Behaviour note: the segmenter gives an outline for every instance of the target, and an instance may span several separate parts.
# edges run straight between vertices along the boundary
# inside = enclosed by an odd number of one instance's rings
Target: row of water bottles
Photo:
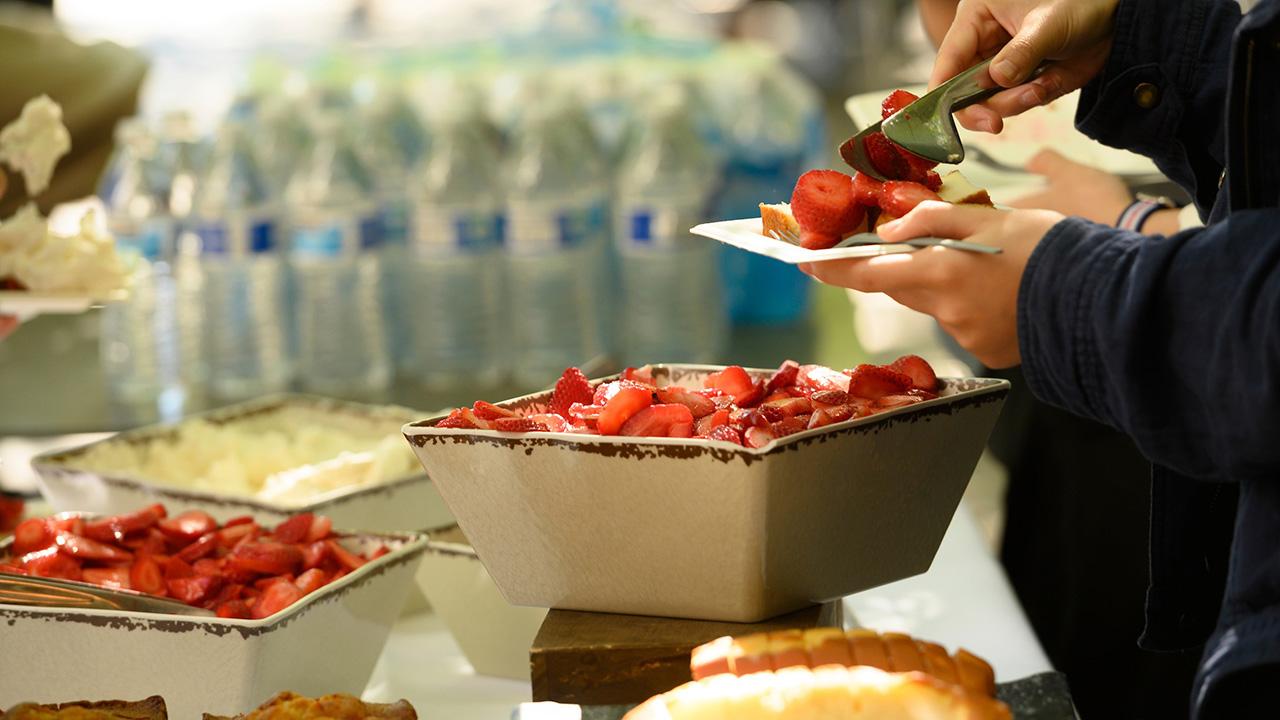
[[[716,183],[716,168],[683,94],[659,93],[639,112],[617,168],[601,153],[585,113],[569,99],[530,106],[507,142],[501,140],[477,102],[456,102],[423,127],[401,101],[396,112],[366,112],[313,106],[299,157],[281,162],[288,138],[260,114],[232,113],[207,154],[182,122],[169,123],[157,138],[135,120],[121,127],[117,155],[100,189],[118,244],[135,258],[130,300],[103,310],[103,363],[112,392],[135,406],[157,401],[161,417],[177,415],[207,394],[221,401],[293,388],[338,395],[375,397],[397,373],[430,386],[492,383],[509,377],[530,388],[546,383],[566,367],[609,355],[626,363],[715,360],[724,346],[727,316],[712,243],[691,237],[686,229],[703,220]]]

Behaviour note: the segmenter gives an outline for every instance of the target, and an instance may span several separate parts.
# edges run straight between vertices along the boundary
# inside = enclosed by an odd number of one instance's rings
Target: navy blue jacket
[[[1280,700],[1271,700],[1280,681],[1280,0],[1263,0],[1245,17],[1234,0],[1121,0],[1117,10],[1113,50],[1103,72],[1083,90],[1076,120],[1082,131],[1107,144],[1143,153],[1193,195],[1207,226],[1166,237],[1145,237],[1071,218],[1053,227],[1030,258],[1019,292],[1018,321],[1023,370],[1032,391],[1042,400],[1126,431],[1153,463],[1151,571],[1143,645],[1153,649],[1185,649],[1207,642],[1192,699],[1195,718],[1253,717],[1251,710],[1266,708],[1266,717],[1280,717]]]

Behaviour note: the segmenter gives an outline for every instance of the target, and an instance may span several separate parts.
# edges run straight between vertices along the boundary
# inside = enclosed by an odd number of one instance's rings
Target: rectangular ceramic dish
[[[753,622],[913,575],[929,567],[999,413],[1010,384],[997,379],[944,379],[937,399],[788,436],[756,449],[707,440],[542,433],[517,434],[483,430],[436,429],[439,417],[407,425],[403,431],[506,600],[516,605],[742,622]],[[696,386],[719,366],[656,365],[672,382]],[[515,410],[539,412],[549,396],[545,392],[499,403]],[[751,370],[754,377],[767,377],[772,370]]]

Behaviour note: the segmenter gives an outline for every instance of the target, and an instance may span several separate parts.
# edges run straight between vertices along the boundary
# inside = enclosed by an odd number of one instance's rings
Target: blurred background
[[[131,300],[81,317],[38,317],[0,347],[0,406],[21,410],[0,415],[0,434],[59,434],[134,426],[277,391],[296,390],[433,409],[482,397],[501,398],[546,387],[568,365],[584,365],[590,375],[664,359],[773,365],[790,356],[848,367],[863,359],[843,291],[818,288],[792,267],[688,236],[697,222],[753,216],[758,203],[784,201],[804,168],[839,165],[835,147],[855,130],[841,105],[852,94],[921,80],[931,59],[913,3],[896,1],[596,0],[457,1],[347,0],[200,3],[180,10],[154,0],[60,0],[51,4],[0,3],[2,22],[70,48],[58,55],[26,55],[31,75],[7,91],[6,108],[44,91],[64,105],[85,168],[49,192],[54,199],[96,194],[119,244],[137,258]]]

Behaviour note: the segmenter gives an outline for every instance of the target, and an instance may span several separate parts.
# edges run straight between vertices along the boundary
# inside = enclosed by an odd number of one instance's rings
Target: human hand
[[[1031,253],[1051,227],[1064,218],[1060,213],[1042,210],[1001,211],[989,208],[925,201],[903,217],[881,226],[877,231],[883,240],[894,242],[925,236],[967,240],[1001,247],[1005,252],[995,256],[934,247],[910,253],[884,255],[865,259],[827,261],[802,265],[801,269],[822,282],[867,292],[883,292],[903,305],[934,317],[948,334],[990,368],[1006,368],[1020,363],[1017,333],[1017,297],[1022,275]]]
[[[20,325],[20,320],[17,316],[7,315],[0,315],[0,341],[4,340],[10,334]]]
[[[966,0],[958,6],[955,18],[942,41],[930,80],[931,88],[986,58],[994,56],[989,70],[992,79],[1005,89],[984,102],[963,109],[955,117],[970,130],[999,133],[1005,117],[1014,116],[1082,87],[1101,70],[1110,52],[1114,12],[1119,0]],[[1040,63],[1046,59],[1053,61],[1038,77],[1027,80]]]
[[[1016,208],[1047,209],[1067,215],[1078,216],[1099,223],[1113,225],[1133,200],[1133,196],[1124,181],[1111,173],[1072,161],[1054,150],[1046,149],[1036,154],[1026,165],[1027,171],[1045,177],[1045,188],[1010,201],[1009,205]]]

